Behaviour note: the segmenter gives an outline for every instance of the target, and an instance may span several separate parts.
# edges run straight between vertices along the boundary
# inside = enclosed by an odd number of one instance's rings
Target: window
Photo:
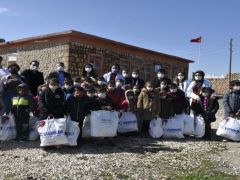
[[[156,73],[158,70],[162,68],[163,67],[159,64],[156,64],[154,67],[154,72]]]
[[[143,77],[145,81],[147,81],[152,80],[153,76],[153,65],[151,64],[143,64]]]
[[[131,71],[131,65],[130,60],[122,59],[120,59],[120,66],[121,70],[125,69],[129,71],[130,73]]]
[[[88,59],[89,59],[88,62],[93,65],[94,70],[97,76],[102,76],[102,67],[103,59],[101,55],[89,54]]]
[[[10,54],[8,57],[7,62],[7,66],[11,65],[12,64],[17,62],[17,53],[12,53],[14,54]]]

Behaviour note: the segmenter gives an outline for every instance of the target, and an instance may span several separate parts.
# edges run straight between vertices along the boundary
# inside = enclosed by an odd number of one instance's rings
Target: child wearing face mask
[[[230,88],[229,92],[226,93],[223,97],[224,114],[226,118],[227,117],[240,118],[240,82],[239,80],[235,80],[230,82]]]
[[[178,89],[178,87],[175,83],[171,83],[169,86],[169,95],[171,96],[172,100],[172,105],[174,113],[175,116],[175,114],[178,115],[184,113],[186,113],[187,108],[187,104],[185,94],[182,90]]]
[[[97,75],[95,74],[92,64],[86,64],[83,69],[82,76],[82,78],[86,78],[86,77],[90,78],[93,82],[96,82]]]
[[[63,89],[65,96],[66,101],[73,93],[74,91],[73,81],[70,79],[65,79],[64,82],[64,87]]]
[[[96,107],[93,108],[96,110],[111,110],[115,109],[114,107],[116,106],[112,100],[111,98],[107,97],[107,92],[105,88],[101,87],[100,87],[97,92],[97,96],[96,101],[97,99]]]
[[[209,140],[211,139],[211,123],[215,121],[216,121],[216,119],[215,115],[217,112],[219,108],[219,104],[217,98],[211,98],[211,94],[214,92],[211,88],[207,87],[203,87],[200,94],[200,101],[194,107],[193,111],[195,116],[200,115],[204,118],[205,126],[205,134],[203,137],[204,139]]]
[[[65,111],[64,108],[65,99],[63,90],[60,88],[58,79],[52,78],[53,79],[49,79],[49,83],[48,88],[45,89],[40,96],[40,104],[39,102],[40,110],[40,119],[43,120],[47,119],[48,117],[53,118],[63,118],[64,116]]]
[[[122,110],[125,112],[131,112],[136,113],[137,109],[137,100],[138,99],[134,98],[134,92],[131,90],[127,90],[125,93],[125,100],[123,100],[122,105]]]
[[[75,76],[73,79],[73,86],[77,86],[80,87],[81,85],[81,77],[79,76]]]
[[[124,78],[124,84],[126,85],[130,85],[131,83],[131,77],[130,79],[129,71],[125,69],[123,69],[122,72],[122,74]]]
[[[144,136],[148,136],[149,124],[152,119],[159,115],[160,106],[159,97],[159,93],[154,88],[154,84],[151,82],[149,81],[145,83],[145,86],[141,91],[140,95],[138,96],[137,109],[138,117],[140,117],[142,121],[141,130]],[[138,123],[141,124],[141,122]]]
[[[166,77],[166,71],[163,69],[159,69],[157,72],[157,79],[156,77],[155,81],[154,85],[155,83],[155,88],[161,87],[160,86],[160,85],[162,81],[166,81],[167,85],[171,83],[171,80],[170,79]]]
[[[30,119],[29,113],[33,112],[36,106],[36,104],[34,100],[32,95],[29,94],[28,86],[26,84],[22,83],[23,84],[18,85],[17,89],[18,95],[12,98],[12,102],[11,111],[13,114],[15,118],[17,134],[16,140],[21,141],[23,140],[24,141],[28,139],[29,127],[29,117]]]
[[[143,88],[144,84],[144,80],[139,78],[139,71],[137,70],[133,70],[132,73],[131,81],[131,85],[132,87],[136,85],[141,89]]]
[[[120,87],[119,87],[120,85],[118,84],[122,84],[120,80],[117,80],[116,83],[116,85],[114,81],[109,82],[108,85],[108,90],[107,97],[111,99],[113,101],[114,105],[114,109],[117,110],[121,109],[121,104],[124,99],[125,99],[124,90]],[[117,88],[116,86],[117,84]]]
[[[78,87],[74,87],[74,91],[73,95],[69,97],[66,101],[65,105],[66,113],[70,116],[71,120],[75,121],[79,123],[80,133],[78,140],[78,145],[81,138],[83,122],[84,118],[90,113],[91,106],[90,108],[90,102],[88,97],[85,92],[83,88],[76,86]]]

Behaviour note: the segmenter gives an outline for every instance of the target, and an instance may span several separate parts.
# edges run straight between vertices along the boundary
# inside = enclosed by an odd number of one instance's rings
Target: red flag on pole
[[[198,37],[198,38],[191,39],[190,42],[199,43],[201,43],[202,39],[202,37]]]

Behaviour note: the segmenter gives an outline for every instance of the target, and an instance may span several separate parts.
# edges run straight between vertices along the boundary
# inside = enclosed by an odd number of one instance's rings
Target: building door
[[[89,54],[89,59],[88,57],[89,61],[88,62],[93,65],[94,70],[97,76],[99,77],[103,76],[103,65],[102,67],[103,61],[103,57],[101,55]]]

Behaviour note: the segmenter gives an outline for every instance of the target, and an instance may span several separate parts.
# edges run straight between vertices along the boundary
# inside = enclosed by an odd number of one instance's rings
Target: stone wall
[[[68,70],[69,48],[69,44],[66,42],[57,41],[59,42],[43,43],[39,43],[17,46],[16,47],[2,48],[0,50],[0,55],[3,56],[3,65],[7,66],[8,64],[8,57],[13,55],[13,53],[16,54],[17,59],[16,63],[20,65],[22,71],[23,70],[30,67],[29,66],[29,65],[31,61],[37,59],[40,63],[40,71],[42,71],[43,72],[45,77],[51,72],[55,70],[56,68],[56,63],[60,61],[64,62],[66,66],[67,71]]]
[[[77,42],[70,42],[69,59],[69,69],[72,75],[77,76],[75,75],[80,75],[83,69],[84,64],[89,63],[94,63],[94,58],[100,61],[101,70],[99,70],[98,75],[102,75],[110,70],[112,64],[118,63],[122,69],[127,68],[130,72],[134,69],[138,69],[140,71],[140,75],[143,79],[148,80],[152,80],[156,75],[154,72],[154,65],[161,64],[162,67],[166,69],[168,76],[172,79],[174,79],[178,71],[184,71],[188,74],[188,64],[186,63],[176,63],[171,59],[163,58],[160,62],[159,59],[155,59],[147,57],[142,57],[122,52],[116,52],[109,49],[98,48],[93,46],[84,44]]]
[[[229,87],[229,79],[228,81],[229,76],[228,74],[223,78],[213,78],[209,79],[212,83],[213,84],[213,88],[216,92],[218,95],[222,95],[226,93],[227,91],[228,93]],[[233,73],[231,79],[233,80],[240,79],[240,73]]]
[[[188,64],[178,60],[171,57],[164,56],[161,58],[153,58],[150,56],[139,56],[127,53],[128,52],[117,52],[110,49],[102,48],[95,47],[91,45],[78,42],[70,42],[67,40],[57,40],[59,41],[42,42],[23,45],[14,46],[10,46],[6,48],[0,48],[0,55],[3,56],[3,64],[7,66],[8,57],[15,53],[17,54],[17,62],[20,66],[22,70],[29,68],[29,63],[33,60],[37,59],[40,63],[40,71],[44,72],[45,77],[52,71],[56,70],[56,63],[60,61],[64,62],[66,67],[65,69],[70,72],[72,76],[81,76],[84,64],[89,63],[95,64],[94,65],[98,75],[102,75],[110,70],[112,64],[118,63],[121,67],[129,70],[130,72],[134,69],[139,69],[141,78],[148,80],[153,80],[156,76],[155,71],[155,65],[161,65],[166,71],[169,78],[173,80],[175,77],[178,71],[184,71],[188,74]]]

